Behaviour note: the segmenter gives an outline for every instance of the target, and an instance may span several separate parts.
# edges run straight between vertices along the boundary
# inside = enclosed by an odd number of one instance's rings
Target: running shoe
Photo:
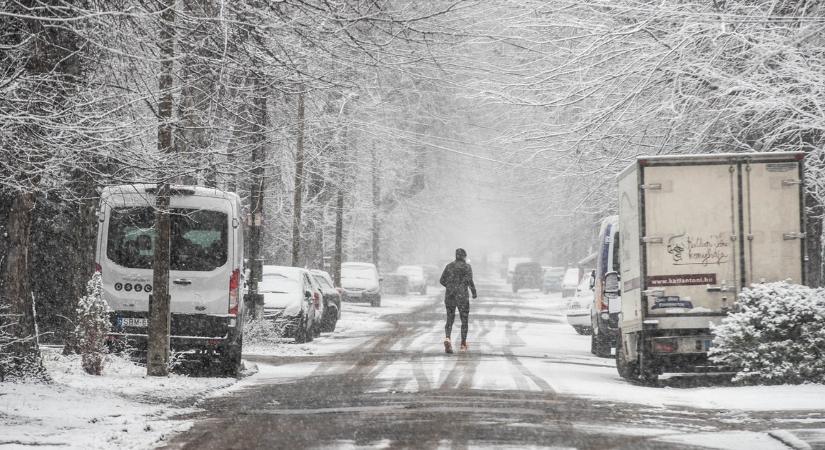
[[[450,338],[445,338],[444,343],[444,345],[445,353],[450,354],[454,353],[453,352]]]

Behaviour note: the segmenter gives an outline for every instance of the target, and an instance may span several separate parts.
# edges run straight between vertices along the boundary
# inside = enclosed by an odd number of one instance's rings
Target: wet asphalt
[[[516,309],[501,316],[497,300],[513,297],[500,286],[481,286],[480,299],[473,304],[473,312],[486,312],[485,319],[471,321],[471,334],[477,343],[485,340],[495,326],[503,326],[505,339],[484,351],[450,355],[456,362],[450,365],[428,364],[428,358],[436,361],[445,359],[442,348],[418,348],[422,334],[433,333],[444,326],[439,297],[411,312],[382,317],[392,325],[376,333],[360,345],[348,351],[325,356],[251,357],[245,358],[256,363],[284,367],[298,363],[314,364],[306,376],[282,379],[272,383],[259,383],[198,404],[203,410],[186,417],[196,422],[189,431],[175,436],[166,447],[178,449],[420,448],[424,449],[515,448],[646,449],[675,448],[704,448],[659,441],[649,434],[627,432],[634,428],[648,428],[669,423],[681,433],[770,429],[781,414],[753,414],[743,423],[726,420],[731,412],[707,410],[661,409],[611,402],[600,402],[556,393],[547,381],[526,368],[516,350],[525,343],[517,331],[528,323],[564,321],[562,316],[535,316]],[[473,388],[480,364],[496,367],[501,377],[513,377],[516,389],[496,390]],[[401,362],[412,368],[387,379],[387,369]],[[434,370],[447,371],[432,377],[427,375]],[[652,396],[661,387],[650,387]],[[418,386],[413,392],[407,388],[412,384]]]

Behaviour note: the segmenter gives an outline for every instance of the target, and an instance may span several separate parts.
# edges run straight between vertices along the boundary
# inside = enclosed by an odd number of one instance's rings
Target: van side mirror
[[[604,294],[616,296],[620,295],[620,276],[618,272],[613,271],[606,273],[604,279],[603,290]]]
[[[308,289],[304,294],[305,298],[308,300],[312,298],[312,294]]]

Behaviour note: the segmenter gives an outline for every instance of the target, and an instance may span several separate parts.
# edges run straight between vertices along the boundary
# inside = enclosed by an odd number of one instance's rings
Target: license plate
[[[361,292],[351,292],[347,293],[348,296],[354,298],[359,298],[363,295],[362,294]]]
[[[119,327],[127,327],[144,328],[148,327],[148,318],[132,318],[122,317],[118,319]]]

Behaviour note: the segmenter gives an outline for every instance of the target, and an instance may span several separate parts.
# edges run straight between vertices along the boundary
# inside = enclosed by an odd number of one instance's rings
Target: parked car
[[[310,272],[320,286],[322,292],[323,298],[324,313],[321,319],[321,323],[320,330],[324,332],[332,332],[335,330],[337,323],[341,316],[341,304],[342,290],[335,287],[331,276],[327,272],[320,270],[311,270]]]
[[[426,284],[432,286],[438,286],[441,274],[441,270],[435,265],[429,264],[425,264],[421,266],[424,270],[425,274]]]
[[[218,360],[225,374],[235,376],[241,368],[243,303],[239,292],[243,282],[243,231],[239,224],[242,218],[240,198],[234,193],[193,186],[172,186],[170,199],[171,215],[170,281],[169,288],[171,316],[170,346],[174,351],[196,351],[189,354]],[[102,275],[104,296],[110,309],[111,339],[127,344],[142,354],[147,348],[149,298],[153,291],[153,262],[157,236],[154,228],[156,187],[152,185],[123,185],[104,188],[101,196],[96,251],[96,268]]]
[[[396,273],[383,274],[382,287],[382,292],[391,295],[407,295],[409,291],[409,287],[410,283],[407,275]]]
[[[577,288],[575,295],[567,298],[565,306],[565,316],[567,321],[575,330],[579,335],[586,335],[591,333],[591,325],[590,312],[593,301],[594,292],[593,287],[594,279],[591,275],[590,277],[583,277]]]
[[[308,270],[296,267],[265,265],[262,272],[262,280],[258,286],[258,292],[264,296],[263,318],[275,321],[283,330],[284,336],[293,338],[300,343],[312,341],[317,334],[323,312],[321,293],[313,283],[311,275]]]
[[[620,227],[618,216],[610,216],[603,219],[597,239],[598,246],[597,250],[596,267],[594,275],[595,283],[595,290],[593,306],[591,310],[591,352],[599,357],[611,358],[618,339],[618,322],[621,309],[621,302],[617,295],[604,295],[604,284],[605,276],[609,273],[619,273],[619,233]]]
[[[369,302],[371,306],[376,307],[380,306],[381,300],[381,281],[376,268],[374,264],[361,262],[346,262],[341,265],[341,282],[344,293],[344,300],[349,301],[364,301]]]
[[[535,262],[523,262],[516,265],[513,273],[512,288],[512,293],[517,293],[519,289],[542,289],[542,269],[539,263]]]
[[[544,272],[543,276],[542,291],[546,294],[553,292],[561,291],[561,282],[565,272],[564,267],[548,267]]]
[[[396,273],[406,275],[408,279],[408,290],[416,292],[425,296],[427,292],[427,284],[424,270],[421,266],[413,265],[403,265],[396,268]]]
[[[562,298],[566,298],[570,297],[575,296],[578,286],[580,279],[580,272],[578,268],[568,268],[565,272],[561,282]]]

